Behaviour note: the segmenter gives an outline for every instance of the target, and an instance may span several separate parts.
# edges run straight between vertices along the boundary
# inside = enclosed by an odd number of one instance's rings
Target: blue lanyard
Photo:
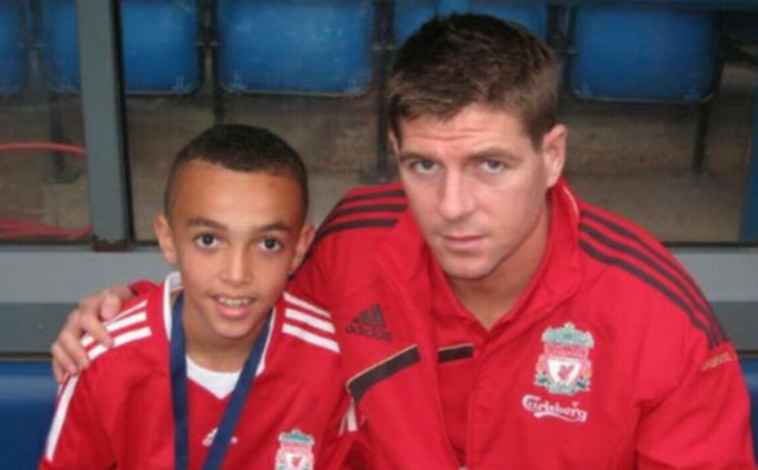
[[[181,316],[183,308],[183,294],[179,293],[173,308],[170,349],[171,380],[175,429],[175,446],[176,470],[187,470],[189,466],[189,448],[188,425],[189,410],[187,384],[186,351],[184,331]],[[218,428],[202,470],[220,470],[235,429],[243,410],[254,381],[255,375],[262,357],[271,321],[269,314],[244,365]]]

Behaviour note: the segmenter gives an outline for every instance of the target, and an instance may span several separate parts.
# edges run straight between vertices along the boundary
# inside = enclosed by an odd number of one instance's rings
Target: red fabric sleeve
[[[329,435],[334,436],[331,442],[327,445],[322,453],[324,457],[328,457],[328,462],[324,465],[318,467],[327,470],[354,470],[347,461],[348,457],[351,453],[359,433],[357,428],[359,420],[357,411],[351,400],[346,396],[343,412],[334,414],[333,419],[329,426]]]
[[[336,295],[332,292],[335,275],[334,262],[338,257],[333,254],[332,240],[326,240],[313,246],[305,261],[298,270],[288,288],[290,292],[297,296],[305,299],[328,311],[332,311],[331,306]]]
[[[76,376],[70,377],[61,388],[52,424],[39,470],[107,470],[113,468],[115,462],[96,412],[91,384],[88,379],[91,371],[87,370]]]
[[[704,353],[685,355],[682,379],[678,386],[661,401],[650,409],[643,412],[638,430],[637,448],[639,470],[687,469],[710,470],[751,470],[756,468],[753,455],[750,422],[750,403],[736,353],[731,345],[725,344],[712,350],[704,357]]]
[[[357,434],[354,444],[351,448],[342,470],[393,470],[397,468],[396,464],[389,460],[383,453],[379,451],[371,444],[372,441],[370,425],[365,422]]]
[[[152,292],[160,286],[152,282],[144,280],[140,280],[130,284],[128,286],[134,294],[136,296],[141,296]]]

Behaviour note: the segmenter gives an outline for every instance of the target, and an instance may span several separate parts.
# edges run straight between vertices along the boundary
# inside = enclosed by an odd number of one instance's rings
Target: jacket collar
[[[550,211],[550,222],[549,235],[545,254],[535,275],[512,309],[512,314],[507,315],[501,320],[512,321],[523,315],[523,306],[528,305],[528,311],[540,317],[546,315],[558,305],[572,296],[577,290],[582,278],[578,245],[578,228],[580,215],[579,204],[565,180],[561,178],[557,184],[548,192]],[[402,214],[398,223],[379,248],[376,259],[378,264],[388,276],[400,284],[414,285],[423,282],[429,283],[430,274],[423,271],[430,269],[429,257],[433,256],[429,247],[424,240],[410,208]]]

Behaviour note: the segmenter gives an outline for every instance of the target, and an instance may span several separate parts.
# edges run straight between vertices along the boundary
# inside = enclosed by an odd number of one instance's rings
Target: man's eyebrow
[[[516,157],[513,152],[506,147],[498,145],[490,147],[485,147],[469,154],[469,158],[514,158]]]
[[[493,148],[488,148],[466,155],[466,159],[470,160],[499,159],[512,160],[514,161],[519,159],[515,154],[503,148],[495,147]],[[412,151],[404,151],[406,152],[401,152],[398,158],[400,161],[409,160],[433,160],[433,157],[428,156],[418,152]]]
[[[491,149],[486,149],[469,154],[467,158],[479,160],[492,159],[516,160],[520,159],[516,155],[509,151],[505,149],[499,148],[489,148]]]
[[[417,152],[411,151],[401,151],[397,158],[401,161],[406,160],[428,160],[432,158],[428,156]]]

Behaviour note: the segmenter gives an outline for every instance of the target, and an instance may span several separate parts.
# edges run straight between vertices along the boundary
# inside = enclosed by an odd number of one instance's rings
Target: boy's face
[[[183,279],[185,302],[185,325],[190,321],[219,345],[254,336],[262,319],[285,288],[288,276],[302,259],[313,236],[313,226],[302,223],[305,217],[299,185],[290,178],[263,173],[239,172],[201,161],[192,161],[182,170],[174,192],[169,221],[163,215],[157,218],[154,227],[167,262],[178,265]]]

